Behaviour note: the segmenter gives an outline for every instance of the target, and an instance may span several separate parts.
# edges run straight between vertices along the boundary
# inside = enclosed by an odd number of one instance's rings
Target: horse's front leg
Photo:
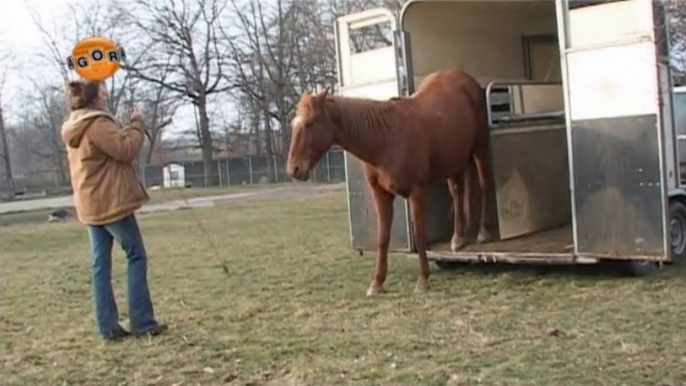
[[[428,281],[430,272],[426,250],[427,246],[426,227],[426,187],[416,187],[410,196],[410,201],[412,216],[414,224],[415,246],[416,244],[419,261],[419,269],[415,292],[423,292],[428,289]]]
[[[367,296],[373,296],[385,292],[383,287],[387,274],[387,261],[393,215],[393,206],[394,196],[375,184],[371,185],[377,213],[377,233],[378,251],[374,275],[371,283],[367,291]]]

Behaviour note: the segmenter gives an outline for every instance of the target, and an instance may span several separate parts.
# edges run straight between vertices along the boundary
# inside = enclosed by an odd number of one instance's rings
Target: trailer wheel
[[[686,264],[686,205],[679,200],[671,200],[670,205],[669,229],[673,259],[673,263],[678,264]],[[633,276],[643,276],[651,274],[660,269],[660,263],[652,261],[624,261],[620,263],[625,272]]]
[[[658,262],[652,261],[630,261],[626,263],[626,267],[629,275],[636,276],[644,276],[649,275],[659,270],[660,266]]]
[[[674,263],[678,264],[682,264],[686,262],[686,206],[679,200],[672,200],[670,203],[670,216],[669,227],[673,260]]]

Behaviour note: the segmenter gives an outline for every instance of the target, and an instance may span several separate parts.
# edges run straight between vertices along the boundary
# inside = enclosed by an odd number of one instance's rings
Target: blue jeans
[[[134,214],[113,223],[101,226],[87,226],[90,238],[92,258],[92,286],[94,306],[98,326],[101,336],[110,337],[123,331],[119,321],[119,314],[111,283],[112,259],[111,255],[114,239],[120,245],[126,254],[128,262],[128,299],[130,327],[132,333],[142,333],[157,325],[147,281],[147,255],[140,230]]]

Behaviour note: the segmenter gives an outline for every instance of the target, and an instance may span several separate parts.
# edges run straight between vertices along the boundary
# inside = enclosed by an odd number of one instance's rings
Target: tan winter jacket
[[[84,108],[72,112],[62,126],[61,135],[67,149],[76,212],[79,220],[86,225],[102,225],[122,219],[138,209],[150,199],[139,179],[136,164],[137,156],[144,143],[144,125],[140,120],[132,120],[131,126],[123,130],[115,118],[106,111]]]

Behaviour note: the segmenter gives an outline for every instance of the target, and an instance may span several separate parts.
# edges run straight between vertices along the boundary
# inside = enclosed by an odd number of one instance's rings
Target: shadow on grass
[[[434,266],[439,267],[435,272],[444,275],[452,275],[458,272],[473,275],[486,275],[515,274],[519,276],[533,276],[566,277],[602,279],[619,279],[660,276],[662,278],[672,276],[676,277],[686,274],[686,267],[673,264],[667,264],[644,271],[633,268],[631,263],[616,261],[602,261],[596,264],[524,264],[502,263],[454,263],[442,264],[441,268],[434,261]]]

